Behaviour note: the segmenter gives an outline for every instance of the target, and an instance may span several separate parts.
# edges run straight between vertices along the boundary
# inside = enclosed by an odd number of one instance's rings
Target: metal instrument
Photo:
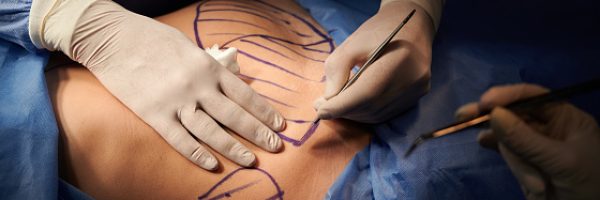
[[[342,89],[337,93],[333,96],[339,95],[338,94],[345,90],[356,81],[365,69],[367,68],[379,58],[383,52],[385,48],[390,42],[394,36],[398,33],[400,29],[402,29],[405,24],[409,21],[416,11],[414,8],[405,18],[390,34],[369,56],[367,60],[358,71],[358,72],[353,75],[346,83]],[[313,124],[319,123],[320,119],[317,115],[317,118],[313,120]]]
[[[543,94],[519,100],[504,107],[512,111],[526,111],[538,107],[547,103],[563,99],[576,95],[600,89],[600,79],[596,79],[556,90]],[[427,140],[437,138],[454,133],[472,127],[479,125],[482,125],[490,120],[490,113],[486,112],[472,118],[453,123],[444,127],[417,137],[404,155],[405,158],[411,154],[416,148],[418,146]]]

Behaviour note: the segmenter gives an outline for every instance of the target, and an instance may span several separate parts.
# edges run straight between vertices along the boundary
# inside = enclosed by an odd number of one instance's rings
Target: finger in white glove
[[[499,141],[498,148],[516,177],[521,184],[528,199],[544,199],[548,198],[561,199],[596,199],[600,197],[600,192],[596,189],[600,182],[600,159],[595,159],[600,152],[600,130],[596,121],[590,116],[570,104],[563,102],[555,102],[543,105],[527,112],[521,110],[518,115],[499,106],[506,105],[517,100],[544,93],[549,91],[539,86],[526,84],[518,84],[491,88],[483,95],[479,103],[470,103],[457,110],[457,118],[466,118],[474,116],[483,111],[493,109],[490,115],[491,129],[483,131],[479,138],[479,142],[495,140]]]
[[[207,53],[199,48],[180,31],[149,18],[129,12],[111,1],[98,1],[88,0],[70,1],[58,0],[46,17],[40,32],[43,46],[63,51],[66,55],[87,67],[113,95],[159,133],[174,149],[194,163],[205,169],[212,170],[217,168],[218,162],[212,154],[193,138],[191,134],[222,155],[243,166],[251,166],[256,162],[256,158],[252,152],[220,127],[219,123],[236,132],[249,141],[270,152],[275,152],[281,150],[282,142],[273,131],[281,131],[285,126],[284,118],[246,84],[229,71],[240,71],[235,61],[236,49],[230,49],[214,54],[227,69]]]
[[[344,118],[367,123],[375,123],[384,121],[400,113],[415,104],[417,100],[429,90],[431,51],[431,44],[435,28],[429,16],[421,7],[409,1],[396,1],[387,3],[382,7],[377,14],[365,22],[334,51],[327,59],[325,63],[326,87],[323,97],[317,99],[313,104],[318,114],[320,119]],[[403,17],[397,13],[409,13],[414,7],[417,11],[403,30],[399,32],[386,48],[382,56],[367,69],[363,71],[360,78],[344,91],[340,91],[350,77],[350,72],[353,67],[364,63],[369,55],[389,34],[402,21]]]

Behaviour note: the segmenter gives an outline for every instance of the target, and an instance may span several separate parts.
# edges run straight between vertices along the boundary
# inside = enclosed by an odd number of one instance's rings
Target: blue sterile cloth
[[[421,99],[416,107],[386,123],[375,126],[375,133],[369,146],[357,154],[329,191],[327,199],[524,199],[519,186],[501,157],[494,151],[482,148],[476,142],[477,130],[472,130],[424,143],[407,160],[402,157],[408,147],[418,135],[452,122],[455,109],[468,102],[477,101],[480,95],[493,85],[521,82],[535,83],[551,88],[557,88],[582,81],[600,77],[600,63],[597,58],[600,53],[597,25],[600,18],[593,1],[488,1],[447,1],[439,30],[434,43],[433,51],[431,91]],[[360,0],[344,1],[298,0],[322,26],[327,28],[338,45],[365,20],[377,11],[379,1]],[[600,115],[600,106],[593,101],[600,98],[600,91],[574,98],[572,102],[599,119]],[[399,12],[398,18],[405,16]]]
[[[5,199],[41,199],[56,198],[57,194],[58,175],[57,164],[57,149],[58,133],[52,109],[45,84],[44,74],[43,70],[47,56],[30,53],[20,46],[0,39],[0,198]]]
[[[424,144],[408,159],[402,159],[402,155],[412,140],[419,134],[450,122],[455,109],[464,103],[477,100],[480,94],[492,85],[516,82],[531,82],[554,88],[600,76],[599,62],[596,58],[600,53],[597,27],[600,18],[595,1],[503,1],[495,2],[470,0],[472,1],[448,1],[434,46],[432,69],[432,90],[421,99],[416,107],[388,122],[377,126],[371,144],[356,156],[329,191],[328,198],[335,199],[522,199],[518,185],[497,153],[481,148],[475,141],[476,131],[472,130]],[[0,199],[82,199],[89,198],[58,178],[57,149],[58,137],[56,124],[49,99],[43,72],[47,57],[44,53],[29,53],[23,47],[32,49],[32,45],[24,40],[27,36],[26,30],[27,0],[3,0],[0,4],[0,84]],[[328,1],[318,0],[299,0],[330,33],[339,44],[378,8],[378,2],[366,0]],[[599,119],[600,109],[592,99],[600,99],[600,93],[596,93],[573,98],[572,102]]]
[[[31,0],[1,0],[0,5],[0,199],[86,199],[87,196],[58,178],[58,131],[50,101],[44,75],[44,67],[47,61],[47,53],[36,49],[29,38],[28,27],[28,19]]]
[[[30,39],[29,34],[28,28],[29,12],[32,4],[32,0],[2,0],[0,3],[0,38],[5,40],[19,45],[27,49],[32,52],[37,50]]]
[[[32,53],[26,50],[22,46],[0,39],[0,199],[84,199],[88,197],[66,183],[59,180],[58,175],[58,141],[59,137],[56,122],[50,101],[44,75],[44,67],[47,61],[47,55],[43,53]]]

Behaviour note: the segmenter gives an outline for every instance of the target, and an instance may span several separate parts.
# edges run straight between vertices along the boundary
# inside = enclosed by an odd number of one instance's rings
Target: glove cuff
[[[96,0],[56,0],[52,1],[42,0],[34,0],[30,13],[29,26],[30,36],[34,44],[39,48],[44,48],[52,51],[59,50],[71,57],[71,42],[76,26],[78,20],[92,3],[96,2]]]
[[[29,23],[28,28],[29,32],[29,36],[35,46],[40,49],[44,48],[42,44],[41,31],[42,23],[45,17],[49,12],[52,7],[57,3],[57,0],[52,1],[46,0],[33,0],[29,15]]]
[[[441,18],[442,10],[444,3],[445,5],[445,0],[382,0],[381,2],[381,6],[379,7],[383,7],[388,3],[397,1],[404,2],[411,2],[419,6],[427,12],[426,14],[430,17],[434,26],[436,31],[437,31]]]

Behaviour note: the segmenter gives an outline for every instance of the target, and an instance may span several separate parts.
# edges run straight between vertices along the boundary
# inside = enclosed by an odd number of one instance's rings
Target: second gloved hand
[[[501,107],[518,100],[548,92],[548,90],[535,85],[523,84],[519,84],[492,88],[482,95],[480,102],[467,104],[457,111],[457,117],[463,119],[478,115],[480,112],[492,110],[491,115],[491,129],[483,131],[479,136],[480,144],[487,146],[496,146],[506,161],[514,175],[521,184],[526,197],[531,200],[536,199],[600,199],[600,193],[598,189],[600,185],[600,129],[594,118],[570,104],[565,102],[553,102],[528,111],[513,112]]]
[[[314,102],[320,119],[344,118],[362,122],[373,123],[380,122],[390,118],[411,106],[429,89],[431,54],[431,46],[435,30],[433,21],[424,9],[410,1],[394,1],[383,4],[377,14],[364,23],[338,47],[328,58],[325,63],[326,85],[325,95]],[[369,67],[353,85],[338,94],[350,76],[351,69],[357,65],[362,65],[367,59],[370,53],[375,50],[412,9],[416,9],[416,13],[388,45],[382,56]]]
[[[256,161],[255,155],[246,147],[226,132],[219,123],[236,132],[243,137],[270,152],[280,151],[282,144],[280,139],[272,130],[281,131],[285,126],[283,118],[263,99],[259,96],[247,85],[205,52],[199,48],[180,31],[149,18],[132,13],[110,1],[58,1],[57,5],[50,11],[45,21],[45,28],[41,31],[42,45],[51,50],[60,50],[89,69],[109,91],[144,121],[158,132],[167,142],[181,154],[202,168],[212,170],[218,167],[218,160],[192,136],[194,136],[224,156],[243,166],[252,166]]]

